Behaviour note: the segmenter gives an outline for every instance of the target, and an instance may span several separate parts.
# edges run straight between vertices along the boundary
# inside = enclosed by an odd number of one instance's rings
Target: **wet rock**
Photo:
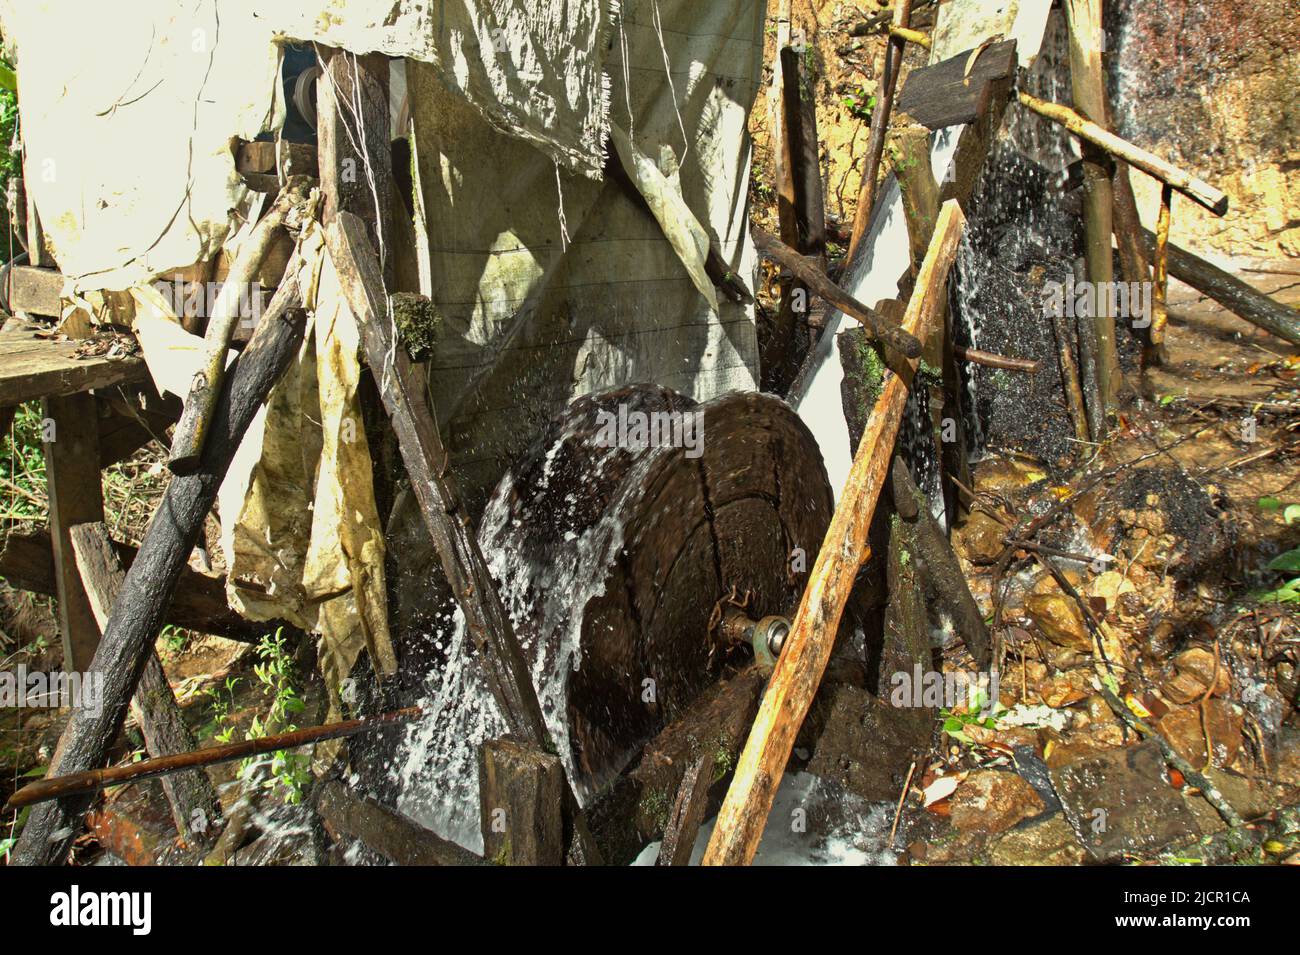
[[[1224,696],[1231,691],[1231,677],[1226,663],[1221,661],[1216,668],[1215,654],[1203,648],[1193,647],[1180,653],[1172,660],[1175,671],[1160,687],[1166,698],[1176,703],[1183,704],[1199,700],[1213,683],[1213,695]]]
[[[1198,768],[1206,764],[1206,743],[1200,708],[1195,705],[1172,709],[1157,722],[1156,727],[1182,757]],[[1205,706],[1205,723],[1213,744],[1215,766],[1229,766],[1242,746],[1243,712],[1234,704],[1218,699],[1210,699]]]
[[[1012,866],[1039,865],[1077,865],[1086,861],[1087,855],[1069,824],[1062,815],[1056,814],[1041,821],[1032,823],[1003,834],[989,845],[989,860],[993,865]]]
[[[1293,787],[1274,784],[1262,779],[1254,779],[1224,770],[1211,768],[1203,773],[1224,799],[1247,822],[1266,816],[1277,808],[1298,802],[1300,791]],[[1184,795],[1189,807],[1197,817],[1203,834],[1221,833],[1227,826],[1217,810],[1200,795],[1184,789]]]
[[[998,557],[1004,547],[1004,539],[1008,533],[1007,528],[982,511],[975,511],[954,533],[954,544],[958,553],[975,563],[991,561]]]
[[[1104,753],[1052,770],[1052,779],[1071,827],[1092,858],[1105,861],[1158,848],[1199,833],[1196,818],[1170,783],[1159,747],[1154,741],[1146,741],[1134,747]]]
[[[1068,737],[1053,742],[1046,752],[1045,760],[1050,768],[1057,769],[1085,759],[1108,753],[1127,744],[1122,725],[1115,723],[1088,725],[1083,731],[1071,733]]]
[[[1056,644],[1071,649],[1085,652],[1092,650],[1092,641],[1078,606],[1071,598],[1059,593],[1038,593],[1027,596],[1025,603],[1026,610],[1045,637]]]
[[[870,801],[897,800],[912,761],[928,750],[935,726],[934,713],[930,709],[890,707],[866,691],[850,685],[842,685],[837,688],[808,769],[810,773],[840,785]]]
[[[1085,699],[1093,691],[1087,674],[1080,670],[1070,670],[1040,684],[1037,691],[1042,699],[1043,703],[1052,708],[1060,708]]]
[[[950,799],[950,817],[953,827],[962,831],[1002,832],[1023,821],[1043,813],[1047,806],[1032,785],[1016,773],[986,770],[973,773],[965,780]]]
[[[1126,558],[1167,565],[1174,576],[1184,579],[1198,578],[1208,571],[1221,570],[1228,565],[1226,558],[1236,539],[1236,529],[1221,507],[1198,482],[1179,467],[1134,469],[1107,494],[1105,512],[1113,517],[1123,538],[1120,549]]]

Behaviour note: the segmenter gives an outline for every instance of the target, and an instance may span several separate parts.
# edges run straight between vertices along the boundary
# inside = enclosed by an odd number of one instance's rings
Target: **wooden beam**
[[[1008,40],[961,53],[948,59],[911,72],[899,95],[898,109],[916,122],[932,130],[954,125],[964,125],[974,122],[987,111],[995,96],[1005,93],[1007,86],[1002,82],[1014,77],[1017,65],[1016,40]]]
[[[101,474],[99,469],[98,420],[96,402],[90,394],[83,394],[46,398],[43,403],[44,448],[49,498],[49,515],[60,634],[63,648],[65,670],[81,672],[89,670],[99,642],[100,631],[76,566],[70,534],[72,526],[80,523],[102,521],[104,517]]]
[[[62,313],[62,291],[64,287],[64,277],[57,269],[24,265],[12,265],[9,272],[10,286],[8,293],[9,308],[15,313],[20,312],[47,317],[59,318]]]
[[[339,835],[356,839],[396,864],[404,866],[449,866],[482,865],[484,860],[453,842],[441,838],[401,814],[357,793],[338,780],[328,780],[322,784],[317,796],[316,807],[326,828],[337,841]]]
[[[501,865],[522,866],[560,866],[565,858],[563,813],[565,777],[559,758],[534,746],[505,738],[484,742],[479,751],[480,810],[485,859]]]
[[[311,145],[286,141],[259,141],[241,141],[236,151],[236,171],[240,174],[282,174],[286,177],[303,176],[314,178],[318,177],[317,148]]]
[[[1170,242],[1167,247],[1168,273],[1211,298],[1244,320],[1293,344],[1300,344],[1300,312],[1262,293],[1204,259]],[[1144,246],[1154,257],[1158,238],[1146,229],[1142,231]]]
[[[694,761],[683,777],[675,798],[670,818],[665,831],[656,866],[687,866],[707,809],[709,792],[715,765],[715,753],[706,753]]]
[[[281,627],[290,635],[300,635],[300,631],[285,621],[252,621],[244,619],[227,605],[225,577],[196,571],[187,566],[181,570],[174,593],[163,622],[176,627],[243,642],[256,643],[269,632]],[[36,531],[9,534],[0,555],[0,576],[15,588],[48,596],[57,596],[51,539],[47,531]],[[121,542],[113,542],[119,562],[128,569],[136,560],[137,548]],[[252,586],[248,581],[240,586]]]
[[[297,279],[287,279],[277,291],[266,314],[228,376],[199,469],[191,475],[172,477],[151,521],[137,558],[128,572],[92,665],[105,676],[102,707],[75,709],[59,741],[49,769],[50,775],[90,771],[101,765],[119,729],[181,573],[185,567],[235,451],[270,390],[299,352],[307,319],[300,309]],[[11,857],[11,864],[56,864],[62,861],[79,827],[76,822],[91,801],[83,796],[46,803],[33,810]]]
[[[1019,91],[1018,96],[1020,103],[1035,112],[1063,126],[1071,133],[1168,185],[1217,215],[1224,216],[1229,206],[1229,197],[1219,189],[1175,166],[1149,151],[1122,138],[1066,106],[1042,100],[1024,91]]]
[[[840,500],[810,576],[791,630],[765,693],[704,858],[705,865],[748,864],[757,850],[776,790],[798,733],[830,658],[844,608],[867,550],[867,537],[891,459],[908,390],[917,362],[909,361],[886,373],[880,395],[873,409]],[[956,201],[944,205],[906,313],[904,328],[924,339],[945,300],[948,275],[966,219]]]
[[[1069,49],[1073,100],[1080,112],[1100,128],[1107,120],[1106,97],[1101,57],[1103,41],[1102,0],[1064,0],[1069,30]],[[1110,162],[1102,150],[1085,140],[1083,150],[1084,201],[1083,206],[1087,276],[1094,289],[1109,288],[1114,277],[1111,244],[1113,228],[1113,197]],[[1095,295],[1091,319],[1096,346],[1095,361],[1096,387],[1102,403],[1097,418],[1102,434],[1107,430],[1107,415],[1117,406],[1122,376],[1118,355],[1115,319],[1108,296]]]
[[[148,753],[154,758],[185,753],[197,748],[196,741],[186,725],[157,653],[150,650],[131,704],[131,709],[142,731]],[[74,525],[70,532],[77,567],[98,626],[105,627],[126,575],[105,524],[97,522]],[[162,778],[161,782],[179,836],[187,843],[207,850],[216,840],[221,811],[215,788],[202,769],[192,769]]]

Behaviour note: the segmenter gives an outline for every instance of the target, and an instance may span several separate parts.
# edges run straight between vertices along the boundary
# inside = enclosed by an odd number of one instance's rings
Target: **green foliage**
[[[6,184],[9,178],[17,172],[18,162],[11,150],[18,116],[16,85],[12,69],[0,61],[0,186]]]
[[[290,720],[293,715],[306,709],[295,683],[296,675],[287,641],[282,629],[262,638],[256,652],[261,661],[253,666],[264,695],[272,699],[265,720],[255,715],[245,736],[247,740],[263,738],[273,732],[291,732],[299,728]],[[272,753],[268,777],[261,785],[267,789],[282,789],[285,803],[300,803],[310,782],[310,757],[306,754],[282,750]],[[248,780],[259,761],[251,756],[241,764],[240,775]]]
[[[42,437],[42,420],[37,402],[27,402],[17,408],[9,434],[5,435],[0,450],[0,491],[0,508],[8,520],[25,520],[44,521],[46,512],[46,479]]]
[[[1266,566],[1267,570],[1286,575],[1287,579],[1277,588],[1259,593],[1256,598],[1262,602],[1288,604],[1300,604],[1300,548],[1294,548],[1273,558]],[[1259,507],[1263,510],[1273,512],[1282,511],[1284,522],[1289,525],[1300,521],[1300,504],[1293,503],[1283,506],[1282,502],[1275,497],[1268,496],[1259,498]]]
[[[874,94],[868,95],[863,87],[859,86],[849,90],[841,99],[842,106],[853,116],[865,122],[870,122],[877,100]]]

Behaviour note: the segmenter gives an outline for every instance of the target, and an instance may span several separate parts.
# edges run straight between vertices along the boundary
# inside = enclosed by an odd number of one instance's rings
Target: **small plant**
[[[841,104],[848,111],[850,115],[865,122],[870,122],[877,100],[875,94],[867,94],[864,88],[860,86],[850,90],[842,97]]]
[[[265,719],[255,716],[245,736],[248,741],[269,735],[273,726],[276,732],[292,732],[298,728],[291,720],[292,715],[303,711],[305,706],[295,685],[295,674],[290,651],[281,627],[272,635],[263,637],[256,651],[260,661],[253,668],[264,694],[271,697],[271,704]],[[295,804],[301,802],[310,780],[310,756],[281,749],[271,755],[268,778],[261,785],[267,789],[283,789],[285,803]],[[251,757],[241,763],[240,775],[248,780],[259,760]]]
[[[175,657],[184,651],[188,645],[191,636],[190,632],[169,624],[164,627],[160,634],[160,638],[169,657]]]

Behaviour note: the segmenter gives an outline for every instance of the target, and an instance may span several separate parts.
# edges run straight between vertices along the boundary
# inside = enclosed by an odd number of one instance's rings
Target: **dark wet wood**
[[[484,742],[479,751],[480,810],[485,859],[497,864],[516,866],[560,866],[565,857],[563,807],[566,784],[563,768],[558,758],[531,745],[505,738]]]
[[[898,98],[898,111],[907,114],[915,121],[932,130],[948,126],[973,123],[985,113],[996,96],[1005,94],[1008,87],[1003,82],[1014,78],[1017,61],[1015,40],[1008,40],[987,46],[975,56],[977,50],[968,50],[941,62],[910,72]]]
[[[201,573],[186,566],[181,570],[173,596],[164,616],[164,624],[255,644],[267,633],[280,627],[293,636],[301,631],[284,621],[247,621],[227,606],[224,577]],[[55,574],[50,538],[44,530],[9,534],[0,557],[0,575],[14,588],[48,596],[56,596]],[[114,542],[117,558],[129,568],[135,560],[139,549],[121,542]],[[243,582],[240,586],[252,586],[251,582]]]
[[[139,554],[129,570],[91,667],[104,674],[104,698],[97,712],[78,707],[61,736],[49,772],[60,775],[93,770],[103,763],[109,746],[119,730],[150,649],[163,622],[175,585],[192,551],[238,444],[273,386],[297,354],[304,334],[305,316],[298,308],[297,280],[284,281],[245,350],[228,375],[200,466],[194,474],[172,478],[146,533]],[[46,803],[33,810],[10,859],[16,864],[57,864],[63,860],[90,800],[83,795]]]
[[[458,866],[483,864],[483,859],[454,843],[443,839],[399,813],[359,794],[338,780],[330,780],[321,784],[316,801],[316,807],[327,830],[337,840],[340,836],[358,840],[394,863],[404,866]]]
[[[693,762],[683,778],[674,801],[671,817],[665,831],[656,865],[661,866],[684,866],[689,864],[695,842],[707,810],[710,787],[716,761],[716,754],[706,753]]]
[[[153,757],[173,756],[194,750],[198,746],[186,724],[156,652],[150,651],[131,702],[131,709],[142,731],[148,753]],[[126,575],[105,524],[98,522],[74,525],[70,535],[78,569],[98,626],[105,626]],[[161,781],[178,834],[186,843],[207,850],[215,840],[221,812],[215,789],[203,769],[193,769],[164,777]]]

